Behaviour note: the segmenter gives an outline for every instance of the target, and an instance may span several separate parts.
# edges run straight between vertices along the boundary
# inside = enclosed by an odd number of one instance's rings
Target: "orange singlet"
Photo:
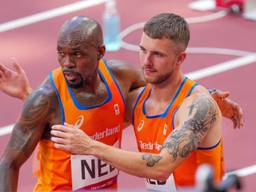
[[[67,84],[63,75],[61,68],[57,68],[50,73],[50,80],[55,90],[58,97],[59,103],[62,113],[62,123],[66,122],[73,125],[81,129],[92,138],[109,145],[120,147],[124,116],[124,100],[119,88],[112,74],[105,61],[101,60],[99,63],[99,73],[102,80],[104,82],[108,92],[108,96],[105,101],[98,105],[92,106],[82,106],[77,100],[72,90]],[[38,176],[39,178],[34,190],[37,191],[77,191],[86,189],[117,188],[117,180],[118,170],[106,163],[92,156],[72,155],[70,153],[54,148],[53,142],[46,140],[41,140],[39,144],[39,153],[38,157],[40,161]]]
[[[189,96],[192,91],[197,85],[195,82],[185,77],[184,79],[175,95],[173,99],[166,110],[163,114],[153,116],[149,116],[146,114],[145,105],[149,96],[151,88],[151,85],[149,84],[145,87],[137,99],[134,109],[133,114],[133,120],[135,133],[137,141],[138,148],[140,152],[158,153],[167,137],[174,129],[174,122],[175,114],[181,104],[186,97]],[[215,172],[215,180],[220,181],[224,173],[223,158],[223,153],[222,138],[216,145],[208,148],[199,148],[191,153],[191,154],[173,173],[174,178],[176,187],[190,187],[195,185],[195,175],[197,168],[201,165],[206,163],[211,165]],[[146,181],[157,184],[161,183],[150,180]]]

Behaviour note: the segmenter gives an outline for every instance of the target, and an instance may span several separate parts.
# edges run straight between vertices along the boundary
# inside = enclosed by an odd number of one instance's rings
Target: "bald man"
[[[114,168],[100,160],[90,157],[84,159],[77,156],[71,156],[71,154],[55,148],[50,140],[50,127],[55,124],[64,124],[64,122],[74,125],[81,129],[95,139],[109,145],[119,147],[123,127],[125,107],[124,101],[127,97],[128,91],[144,84],[139,72],[120,61],[111,61],[107,63],[102,58],[105,52],[105,46],[103,45],[102,32],[101,28],[96,21],[83,17],[74,17],[63,25],[60,30],[57,45],[59,68],[53,70],[40,87],[31,94],[26,101],[21,115],[14,127],[13,133],[5,151],[1,159],[0,174],[0,191],[16,191],[19,172],[21,166],[32,153],[37,144],[39,144],[39,158],[40,164],[38,172],[38,180],[35,187],[35,191],[75,190],[83,188],[87,189],[116,188],[118,171]],[[82,162],[82,164],[76,164],[76,162]]]

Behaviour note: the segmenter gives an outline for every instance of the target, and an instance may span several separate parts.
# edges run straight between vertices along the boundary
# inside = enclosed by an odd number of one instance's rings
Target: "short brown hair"
[[[180,16],[172,13],[162,13],[160,14],[155,16],[148,20],[144,26],[143,31],[150,37],[155,39],[159,39],[166,38],[170,39],[176,43],[181,44],[185,47],[183,47],[184,51],[187,48],[190,37],[190,33],[188,24],[183,17]]]

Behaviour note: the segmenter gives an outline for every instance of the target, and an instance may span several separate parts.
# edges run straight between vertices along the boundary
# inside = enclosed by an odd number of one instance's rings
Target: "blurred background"
[[[58,31],[64,21],[74,16],[81,15],[88,16],[95,19],[104,26],[112,26],[116,33],[120,35],[118,39],[114,39],[115,43],[114,48],[107,45],[109,50],[106,55],[105,59],[119,59],[126,60],[135,67],[140,68],[137,51],[143,24],[147,19],[161,12],[173,12],[186,18],[190,25],[191,37],[188,50],[188,56],[183,65],[183,70],[190,77],[206,87],[230,91],[230,98],[240,104],[244,110],[245,120],[244,129],[234,130],[231,121],[223,120],[223,131],[225,142],[225,158],[227,171],[236,171],[241,177],[244,184],[244,191],[249,192],[256,191],[256,155],[254,147],[256,143],[255,114],[255,99],[256,91],[253,85],[256,81],[255,73],[256,69],[256,17],[256,0],[229,0],[223,1],[203,0],[199,1],[185,0],[116,0],[116,13],[106,12],[105,0],[86,0],[82,1],[72,0],[47,0],[41,1],[25,0],[21,1],[11,0],[1,2],[0,11],[0,62],[10,64],[10,57],[15,56],[26,71],[33,88],[37,88],[51,70],[58,66],[57,60],[56,43]],[[0,154],[2,154],[9,139],[12,127],[21,112],[23,103],[19,100],[11,98],[0,92]],[[35,182],[35,178],[32,173],[32,157],[24,165],[20,172],[18,191],[31,191]],[[131,176],[121,173],[119,180],[120,189],[129,191],[144,187],[144,179]],[[123,148],[131,150],[136,150],[133,131],[131,127],[124,130],[123,141]],[[111,34],[104,27],[104,33],[110,41],[105,43],[111,43]],[[108,15],[113,18],[108,20]]]

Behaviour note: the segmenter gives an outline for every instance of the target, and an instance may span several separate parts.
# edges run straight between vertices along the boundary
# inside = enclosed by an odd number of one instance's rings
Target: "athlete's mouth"
[[[81,87],[83,83],[83,79],[81,75],[79,75],[81,74],[72,70],[66,69],[64,71],[63,69],[63,74],[67,82],[70,87],[75,88]]]
[[[144,73],[145,75],[149,75],[153,73],[158,72],[154,69],[150,68],[144,68]]]
[[[75,81],[77,79],[78,75],[76,73],[72,72],[64,72],[64,77],[65,75],[66,80],[71,81]]]

